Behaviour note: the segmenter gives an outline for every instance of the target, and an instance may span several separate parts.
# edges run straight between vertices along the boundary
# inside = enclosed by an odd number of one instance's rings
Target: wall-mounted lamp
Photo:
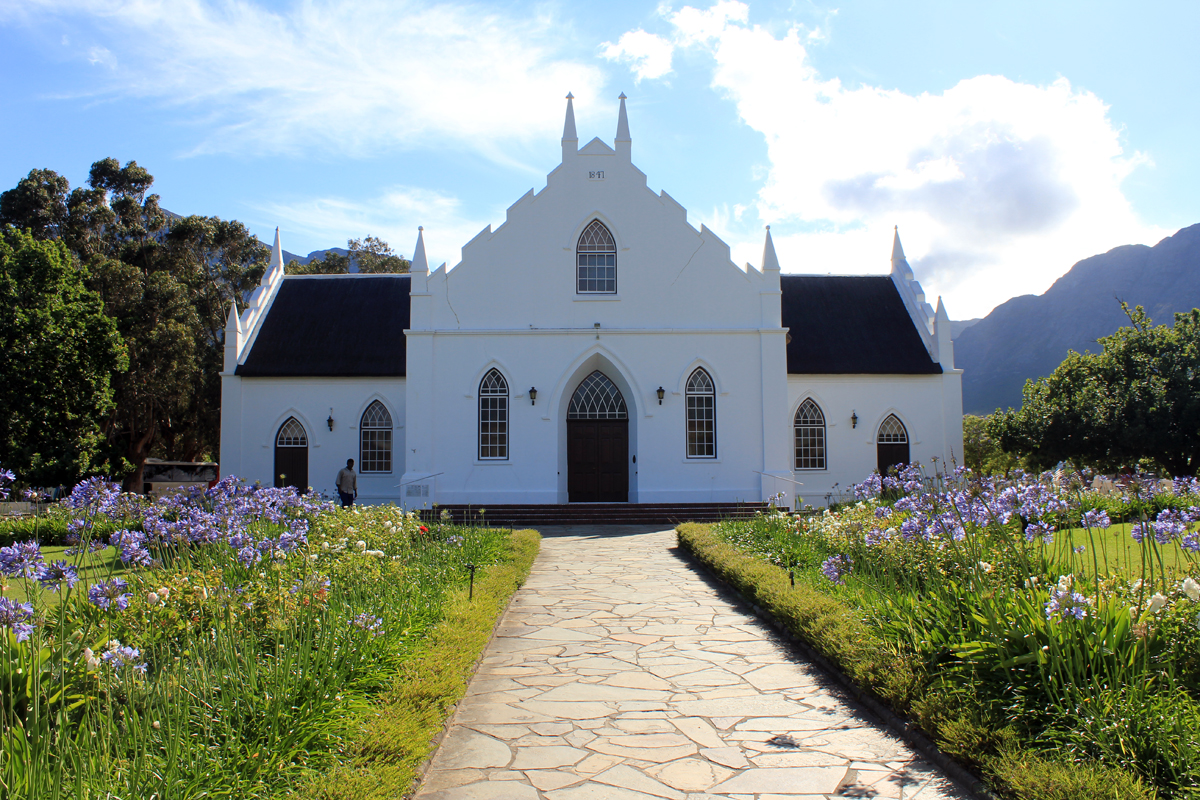
[[[536,388],[531,387],[529,391],[529,396],[531,400],[531,405],[535,405],[536,398],[537,392]]]
[[[659,405],[661,405],[664,398],[665,392],[664,388],[661,385],[656,391],[658,399]]]
[[[330,408],[330,415],[327,420],[328,429],[332,432],[334,425],[334,420],[332,416],[332,408]]]
[[[852,423],[852,428],[856,428],[858,419],[856,412],[852,411],[851,421]]]

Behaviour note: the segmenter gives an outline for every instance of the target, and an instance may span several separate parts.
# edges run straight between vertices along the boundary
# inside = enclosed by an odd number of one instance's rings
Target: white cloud
[[[638,29],[623,34],[616,44],[606,42],[601,45],[601,53],[606,59],[629,64],[637,83],[644,79],[655,79],[660,78],[671,72],[674,46],[670,41],[656,35]]]
[[[461,259],[461,245],[467,242],[488,223],[466,219],[459,198],[444,193],[406,186],[394,186],[371,198],[348,198],[340,196],[311,197],[266,204],[256,208],[262,216],[281,228],[281,242],[284,248],[296,252],[295,246],[289,247],[289,232],[303,236],[305,240],[327,242],[323,247],[342,246],[349,239],[372,235],[382,238],[399,254],[410,257],[417,238],[418,226],[424,226],[427,255],[431,269],[446,261],[451,268]]]
[[[309,0],[275,11],[256,3],[212,0],[16,0],[0,9],[0,15],[33,26],[53,16],[89,27],[89,37],[104,40],[92,53],[111,52],[107,65],[116,67],[100,92],[146,99],[185,110],[204,131],[197,152],[299,153],[317,151],[356,155],[388,147],[450,146],[475,150],[496,161],[512,163],[512,146],[557,133],[562,123],[562,97],[569,89],[580,96],[597,96],[604,79],[599,67],[578,56],[569,24],[547,16],[515,17],[478,5],[377,0]]]
[[[785,270],[826,273],[885,271],[889,263],[892,225],[899,225],[906,251],[930,298],[943,293],[955,318],[980,315],[1013,294],[1041,292],[1077,260],[1120,244],[1155,241],[1168,232],[1141,223],[1121,190],[1121,181],[1147,157],[1123,152],[1120,129],[1109,119],[1107,106],[1092,93],[1073,88],[1065,78],[1040,87],[989,75],[972,77],[939,94],[912,95],[868,86],[852,89],[818,74],[808,59],[804,44],[813,35],[797,25],[781,36],[748,22],[748,6],[724,0],[707,9],[666,10],[675,46],[701,49],[713,58],[712,86],[735,103],[741,119],[766,139],[769,169],[756,206],[761,220],[783,224],[774,238]],[[758,262],[762,241],[733,242],[736,256]]]

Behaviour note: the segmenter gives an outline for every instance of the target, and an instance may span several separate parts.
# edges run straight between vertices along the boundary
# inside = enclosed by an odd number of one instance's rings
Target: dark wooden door
[[[878,443],[877,447],[878,461],[878,468],[880,476],[886,476],[890,467],[901,464],[907,464],[909,460],[909,443]]]
[[[569,502],[628,502],[628,420],[568,420],[568,486]]]
[[[308,478],[308,446],[280,446],[275,447],[275,465],[274,474],[276,487],[292,486],[303,492],[307,491],[309,485]]]

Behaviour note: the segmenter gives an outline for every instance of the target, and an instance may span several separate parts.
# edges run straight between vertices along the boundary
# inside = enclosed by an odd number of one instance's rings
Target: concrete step
[[[674,525],[683,522],[712,522],[733,518],[746,518],[769,511],[770,507],[764,503],[711,503],[647,504],[611,503],[579,503],[574,504],[530,505],[468,505],[464,504],[444,505],[422,510],[419,514],[424,521],[436,521],[447,513],[454,524],[484,524],[492,526],[535,527],[539,525],[652,524]]]

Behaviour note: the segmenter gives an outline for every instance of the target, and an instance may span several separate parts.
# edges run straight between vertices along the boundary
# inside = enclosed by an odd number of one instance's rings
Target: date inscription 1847
[[[605,180],[605,175],[603,169],[598,171],[589,171],[588,175],[590,180]]]

